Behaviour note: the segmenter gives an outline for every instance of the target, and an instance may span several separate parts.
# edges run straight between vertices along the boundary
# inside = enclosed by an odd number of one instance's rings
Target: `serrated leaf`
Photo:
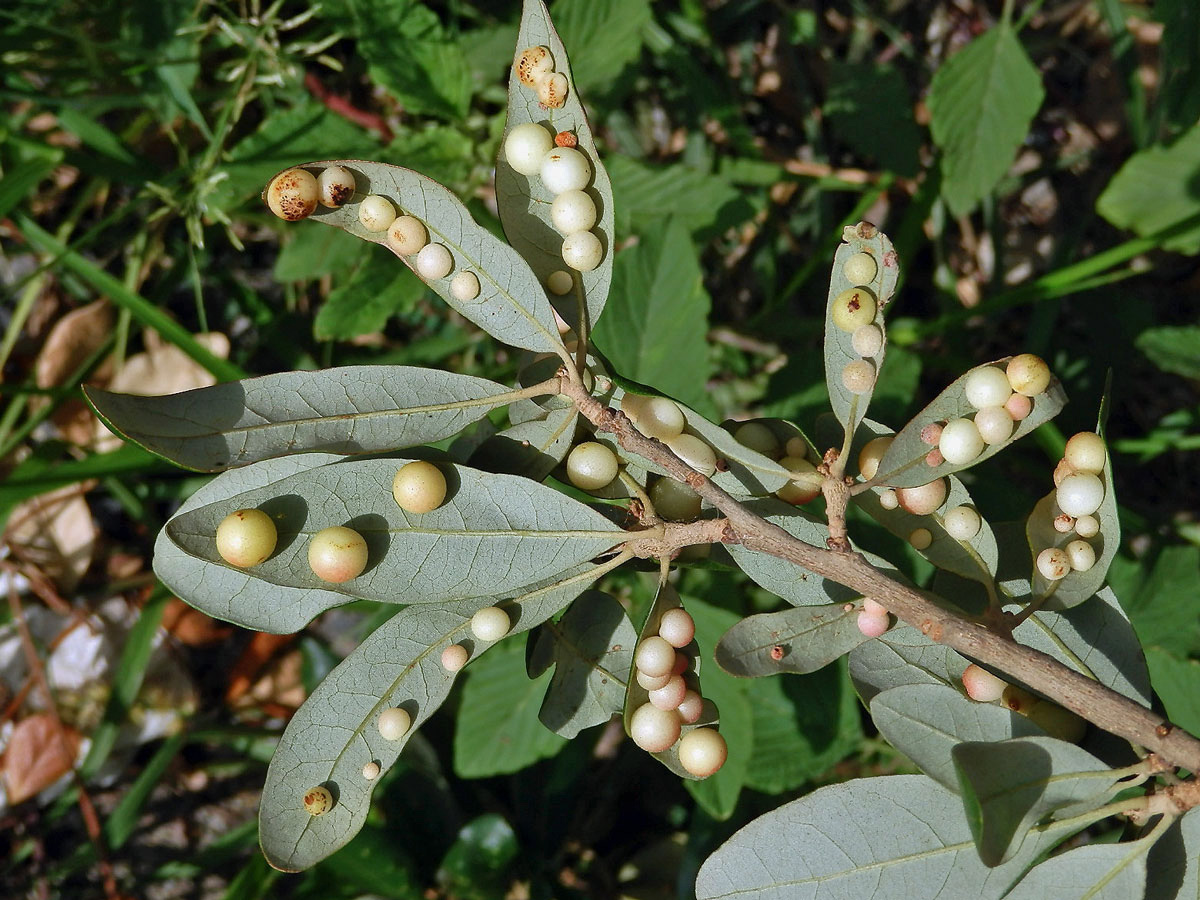
[[[283,244],[274,266],[273,275],[276,281],[303,281],[318,278],[324,275],[341,274],[352,270],[365,249],[361,243],[345,232],[303,228],[289,230],[290,240]]]
[[[565,744],[564,738],[546,729],[539,720],[538,708],[548,685],[549,675],[532,680],[526,674],[524,648],[519,642],[509,641],[481,660],[468,673],[457,712],[454,742],[454,770],[461,778],[478,778],[515,772],[541,759],[557,753]]]
[[[1193,808],[1176,821],[1159,839],[1149,853],[1148,875],[1146,897],[1165,900],[1190,900],[1200,894],[1200,809]]]
[[[951,750],[969,823],[984,865],[996,866],[1011,859],[1021,847],[1029,829],[1047,815],[1062,808],[1092,801],[1100,804],[1120,776],[1098,759],[1075,745],[1046,737],[1024,737],[998,742],[962,742]]]
[[[419,727],[445,700],[457,675],[441,667],[441,650],[455,642],[471,648],[473,660],[493,645],[473,638],[469,619],[478,608],[497,603],[496,597],[432,606],[406,607],[384,623],[322,681],[289,722],[269,766],[259,813],[260,843],[271,866],[293,872],[310,867],[349,841],[365,822],[372,793],[379,781],[363,778],[362,766],[373,761],[386,771]],[[583,567],[560,579],[511,596],[504,606],[514,621],[510,635],[530,629],[562,609],[596,578],[595,567]],[[412,728],[397,741],[387,741],[380,735],[377,722],[382,710],[402,706],[412,716]],[[302,804],[303,793],[314,785],[324,785],[335,794],[335,806],[323,816],[309,816]]]
[[[1041,552],[1050,547],[1065,547],[1070,541],[1081,539],[1073,531],[1063,534],[1054,529],[1054,519],[1061,513],[1056,502],[1056,491],[1052,491],[1036,504],[1026,523],[1026,536],[1029,548],[1032,580],[1031,588],[1034,599],[1049,596],[1044,607],[1051,610],[1064,610],[1080,604],[1091,598],[1105,582],[1108,570],[1120,546],[1120,525],[1110,460],[1106,458],[1104,471],[1101,476],[1105,491],[1105,496],[1098,510],[1093,514],[1100,524],[1099,533],[1088,540],[1097,553],[1095,563],[1085,571],[1071,571],[1062,579],[1050,582],[1037,568],[1036,559]]]
[[[892,65],[870,65],[860,61],[853,62],[830,59],[828,93],[822,112],[834,132],[859,154],[875,160],[884,168],[902,176],[911,177],[918,173],[922,132],[913,115],[913,99],[909,82],[899,67]]]
[[[942,193],[954,216],[966,215],[980,200],[987,196],[1009,167],[1044,97],[1040,74],[1027,55],[1007,19],[980,36],[944,63],[933,76],[929,96],[932,138],[942,151]]]
[[[583,594],[558,622],[545,624],[536,635],[529,657],[529,674],[536,675],[554,665],[554,673],[541,705],[539,718],[546,728],[566,738],[574,738],[582,729],[606,722],[623,708],[627,685],[625,680],[631,668],[638,635],[620,603],[609,594],[594,591]]]
[[[716,661],[726,672],[739,677],[753,677],[786,673],[813,673],[869,639],[857,628],[857,617],[862,608],[858,604],[838,603],[818,606],[801,606],[777,612],[752,615],[741,620],[722,636],[715,650]]]
[[[954,746],[964,741],[991,742],[1007,740],[1014,737],[1040,736],[1045,733],[1025,717],[999,705],[973,701],[954,688],[941,684],[909,684],[892,688],[875,695],[869,703],[872,718],[882,735],[898,750],[905,754],[929,776],[949,790],[958,791],[958,782],[951,753]]]
[[[969,463],[958,465],[945,462],[938,466],[927,466],[925,458],[932,448],[921,439],[921,430],[932,422],[943,423],[950,419],[973,416],[977,410],[965,398],[965,382],[969,372],[961,376],[945,389],[898,433],[882,458],[872,483],[892,487],[912,487],[922,485],[941,477],[975,465],[999,452],[1058,414],[1066,403],[1066,395],[1057,379],[1053,377],[1046,391],[1032,398],[1032,410],[1026,418],[1016,423],[1011,438],[999,444],[986,445],[980,454]],[[1006,357],[983,365],[1004,366],[1011,357]]]
[[[549,411],[537,418],[511,425],[486,440],[471,458],[490,469],[541,481],[564,459],[573,445],[579,421],[578,411],[573,406]]]
[[[689,233],[680,221],[672,217],[661,227],[642,237],[636,245],[623,249],[616,261],[611,295],[604,319],[597,326],[593,335],[597,346],[613,365],[615,371],[626,378],[654,386],[656,390],[702,410],[712,408],[705,386],[712,372],[706,335],[711,301],[703,285],[703,274]]]
[[[831,406],[837,419],[847,431],[853,434],[866,414],[885,357],[887,346],[884,310],[896,288],[900,272],[897,256],[887,236],[871,227],[866,231],[861,225],[844,229],[844,242],[838,248],[835,254],[825,309],[824,340],[824,361],[826,384]],[[859,394],[852,393],[844,383],[843,372],[847,365],[863,361],[863,357],[852,347],[852,334],[842,330],[834,324],[832,316],[834,301],[840,294],[856,287],[866,287],[876,299],[876,311],[873,323],[883,333],[883,341],[876,355],[866,360],[871,366],[875,376],[869,389]],[[876,277],[866,285],[859,285],[847,278],[844,272],[846,259],[859,252],[869,254],[877,264]]]
[[[728,225],[743,221],[754,212],[741,191],[725,178],[677,163],[667,166],[651,166],[623,155],[613,155],[607,160],[615,198],[616,227],[619,234],[650,234],[662,227],[664,218],[672,215],[690,230],[699,242]]]
[[[314,371],[281,373],[164,396],[142,397],[89,388],[85,395],[106,424],[152,452],[185,467],[202,471],[214,471],[293,453],[313,451],[349,455],[402,449],[447,438],[514,398],[514,390],[486,379],[427,368],[402,366],[357,366]]]
[[[849,670],[853,683],[864,703],[868,704],[880,692],[903,685],[924,684],[951,686],[957,681],[961,684],[961,674],[969,663],[966,659],[950,648],[932,641],[917,628],[901,624],[892,628],[879,638],[865,643],[854,649],[849,656]]]
[[[252,582],[240,597],[226,598],[226,612],[252,603],[256,612],[240,614],[270,621],[272,613],[284,614],[272,594],[278,586],[312,590],[302,607],[288,606],[287,621],[304,621],[335,604],[357,597],[391,603],[431,603],[497,594],[556,576],[618,544],[623,531],[592,509],[558,492],[522,478],[484,473],[448,463],[439,466],[448,479],[449,493],[442,507],[421,515],[401,510],[390,493],[395,473],[406,459],[349,460],[315,468],[174,516],[165,529],[170,538],[186,552],[216,565],[227,566],[215,549],[215,530],[222,519],[235,509],[262,508],[274,518],[280,538],[274,556],[251,570]],[[347,525],[363,535],[370,555],[366,572],[342,585],[327,584],[316,577],[307,562],[307,543],[313,534],[332,525]]]
[[[1096,210],[1116,227],[1131,229],[1145,237],[1200,215],[1200,201],[1195,194],[1196,160],[1200,155],[1200,124],[1196,124],[1169,145],[1156,145],[1134,154],[1113,177],[1097,201]],[[1166,249],[1192,255],[1200,249],[1200,223],[1164,240],[1162,246]]]
[[[333,289],[320,307],[313,326],[314,334],[320,340],[349,339],[382,331],[392,316],[411,309],[425,293],[426,287],[411,271],[376,253],[371,252],[349,280]],[[303,233],[322,233],[320,229],[299,229]],[[346,237],[345,233],[332,230],[326,233]]]
[[[1164,894],[1146,894],[1147,868],[1147,855],[1154,843],[1153,839],[1145,838],[1138,841],[1090,845],[1069,850],[1035,866],[1007,896],[1005,900],[1127,900],[1144,897],[1167,900]]]
[[[639,57],[642,45],[642,30],[652,22],[651,8],[641,0],[560,0],[555,5],[555,18],[566,44],[574,48],[573,57],[578,79],[585,89],[600,89],[609,85],[627,65]]]
[[[533,122],[545,126],[553,134],[568,130],[576,136],[578,149],[590,163],[594,174],[588,191],[597,204],[599,220],[592,230],[600,239],[605,253],[598,267],[589,272],[575,273],[575,290],[554,304],[565,320],[578,330],[581,310],[586,310],[590,330],[596,325],[608,299],[615,251],[612,186],[601,160],[571,72],[567,53],[541,0],[524,0],[515,53],[532,46],[546,46],[551,52],[556,70],[568,80],[568,92],[563,108],[542,108],[534,90],[522,84],[514,71],[509,73],[508,108],[504,137],[517,125]],[[553,196],[536,176],[523,176],[511,168],[502,149],[496,163],[495,185],[498,211],[507,239],[533,270],[540,286],[552,272],[567,269],[561,254],[562,238],[550,220],[549,211]]]
[[[1017,857],[1008,864],[989,870],[979,860],[958,797],[922,775],[901,775],[858,779],[822,788],[754,820],[717,849],[700,868],[696,884],[697,900],[737,897],[741,900],[777,900],[784,897],[818,897],[829,900],[958,900],[965,897],[998,900],[1037,857],[1081,827],[1073,823],[1052,823],[1036,828]]]
[[[536,352],[565,353],[544,289],[521,255],[477,222],[453,192],[424,175],[402,167],[356,159],[342,159],[299,163],[300,167],[315,173],[331,166],[343,166],[354,174],[356,185],[355,198],[374,194],[387,198],[397,210],[422,220],[432,242],[443,244],[451,253],[454,267],[448,276],[430,281],[422,280],[455,310],[501,342]],[[318,207],[309,220],[336,227],[367,241],[386,246],[386,232],[368,232],[358,220],[359,202],[351,201],[338,208]],[[454,275],[467,270],[477,275],[482,291],[473,300],[460,301],[448,290]],[[406,265],[412,267],[416,256],[398,257]]]

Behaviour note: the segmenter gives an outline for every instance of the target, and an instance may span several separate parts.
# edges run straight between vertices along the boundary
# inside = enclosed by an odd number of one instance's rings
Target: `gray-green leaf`
[[[348,455],[397,450],[450,437],[512,399],[515,391],[486,379],[420,367],[396,366],[356,366],[315,371],[282,373],[168,395],[148,397],[119,394],[92,388],[86,396],[107,424],[150,451],[189,469],[215,471],[297,452],[316,451]]]
[[[1130,900],[1143,897],[1166,900],[1166,894],[1146,893],[1147,869],[1147,855],[1154,843],[1153,839],[1145,838],[1138,841],[1087,845],[1059,854],[1033,868],[1004,900]]]
[[[950,686],[961,682],[961,675],[969,663],[966,659],[948,647],[935,643],[918,629],[902,624],[892,628],[878,639],[866,642],[853,650],[849,657],[849,670],[856,689],[865,703],[869,703],[878,693],[901,685],[926,684]]]
[[[1148,880],[1146,896],[1150,898],[1189,900],[1200,895],[1200,809],[1193,808],[1176,821],[1159,839],[1149,853]]]
[[[812,673],[868,640],[857,627],[857,617],[862,608],[858,605],[837,603],[819,606],[800,606],[777,612],[753,615],[743,619],[726,632],[717,645],[715,652],[716,661],[724,670],[735,676],[747,677],[789,673]]]

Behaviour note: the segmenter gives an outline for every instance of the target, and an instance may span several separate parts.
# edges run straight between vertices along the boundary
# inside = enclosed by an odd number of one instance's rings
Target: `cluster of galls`
[[[707,727],[696,728],[681,737],[683,725],[696,723],[703,713],[704,701],[698,691],[687,683],[692,659],[682,650],[692,642],[695,634],[695,622],[686,610],[676,607],[665,611],[661,616],[658,634],[644,638],[636,650],[634,664],[636,681],[648,694],[648,701],[632,713],[629,722],[629,732],[635,743],[647,752],[665,752],[677,744],[680,763],[687,772],[701,778],[710,776],[722,767],[727,757],[727,746],[718,731]]]
[[[1030,719],[1052,737],[1072,743],[1076,743],[1083,738],[1087,727],[1086,721],[1074,713],[1050,701],[1039,698],[1019,686],[1008,684],[987,670],[975,664],[970,664],[962,675],[963,687],[968,697],[978,702],[999,704]]]
[[[335,209],[357,199],[359,222],[366,231],[376,234],[386,232],[385,243],[428,283],[448,277],[455,267],[454,256],[445,244],[430,241],[426,224],[413,215],[399,212],[391,200],[378,194],[357,197],[355,175],[344,166],[329,166],[316,176],[304,169],[294,168],[279,174],[268,185],[264,197],[271,211],[288,222],[305,218],[315,212],[318,204]],[[480,295],[481,285],[477,273],[463,269],[449,283],[449,294],[463,302],[474,300]]]
[[[860,358],[847,364],[842,370],[842,381],[845,388],[853,394],[865,394],[873,388],[877,376],[875,359],[883,348],[883,331],[875,322],[878,310],[876,295],[868,285],[877,278],[878,264],[872,255],[866,252],[857,252],[850,256],[844,264],[843,273],[847,280],[857,285],[840,293],[834,300],[831,307],[831,319],[836,328],[851,334],[851,345]]]
[[[1074,532],[1078,537],[1062,547],[1046,547],[1038,555],[1035,562],[1039,573],[1048,580],[1057,581],[1074,571],[1088,571],[1096,562],[1096,552],[1089,540],[1100,533],[1100,521],[1095,515],[1105,498],[1104,472],[1107,454],[1103,439],[1095,432],[1081,432],[1068,439],[1063,459],[1059,461],[1054,471],[1056,513],[1053,523],[1055,530],[1064,535]]]

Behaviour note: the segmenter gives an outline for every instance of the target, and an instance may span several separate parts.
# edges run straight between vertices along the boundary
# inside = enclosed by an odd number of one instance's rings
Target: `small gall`
[[[779,661],[783,659],[785,652],[783,647],[779,645],[776,645],[771,648],[770,653],[771,659],[775,661]]]
[[[571,148],[575,148],[578,143],[577,137],[571,131],[562,131],[557,133],[554,139],[555,145],[559,147]]]

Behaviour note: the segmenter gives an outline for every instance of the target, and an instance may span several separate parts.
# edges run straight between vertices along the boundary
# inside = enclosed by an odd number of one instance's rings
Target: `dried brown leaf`
[[[55,717],[48,713],[38,713],[24,719],[16,724],[4,753],[3,770],[10,804],[17,804],[36,795],[72,769],[77,755],[81,739],[80,735],[72,729],[61,725]]]

